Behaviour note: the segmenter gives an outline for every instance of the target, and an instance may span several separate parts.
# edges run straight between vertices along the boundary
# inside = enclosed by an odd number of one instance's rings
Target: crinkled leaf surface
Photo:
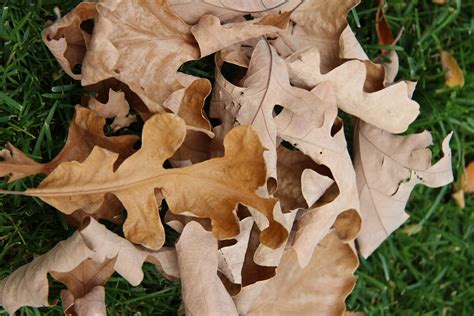
[[[265,183],[265,163],[263,159],[263,149],[257,135],[251,127],[245,126],[237,127],[227,134],[224,141],[225,157],[215,158],[186,168],[166,169],[162,166],[166,159],[172,156],[182,143],[186,133],[185,121],[173,114],[158,114],[149,119],[144,126],[141,149],[122,163],[116,171],[113,170],[117,155],[96,146],[90,156],[82,163],[75,162],[62,164],[40,184],[38,188],[28,190],[25,194],[37,196],[67,214],[79,209],[92,213],[101,204],[106,193],[112,193],[122,202],[128,214],[124,227],[125,236],[133,242],[140,244],[152,249],[159,249],[164,241],[164,231],[157,212],[158,206],[155,196],[155,189],[160,189],[170,208],[175,213],[189,212],[198,217],[211,218],[214,235],[219,239],[231,238],[239,233],[239,225],[234,212],[238,203],[250,206],[262,213],[269,222],[268,228],[262,232],[261,239],[263,243],[271,247],[277,247],[282,244],[288,235],[287,230],[273,218],[276,199],[265,199],[255,194],[256,190]]]
[[[129,114],[130,110],[129,104],[125,97],[125,93],[120,91],[119,92],[109,89],[109,95],[108,102],[104,104],[99,101],[93,97],[89,100],[88,107],[96,112],[100,116],[104,118],[114,118],[114,119],[110,127],[115,131],[128,126],[136,121],[136,116],[132,114]]]
[[[443,149],[444,157],[431,167],[431,151],[426,147],[432,144],[431,135],[427,132],[405,136],[394,135],[363,122],[359,122],[355,142],[355,158],[354,162],[361,205],[361,212],[364,224],[357,240],[361,254],[366,258],[396,229],[405,222],[408,216],[405,212],[405,207],[411,192],[416,184],[423,184],[430,187],[438,187],[450,183],[453,179],[451,164],[451,153],[449,147],[450,134],[443,142]]]

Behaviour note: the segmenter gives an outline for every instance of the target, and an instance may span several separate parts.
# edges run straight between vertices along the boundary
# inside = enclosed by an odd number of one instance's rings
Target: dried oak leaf
[[[309,264],[304,269],[299,266],[297,257],[293,249],[288,249],[283,256],[280,264],[277,268],[275,277],[267,282],[263,290],[246,315],[250,316],[257,315],[287,315],[291,314],[308,315],[342,315],[345,310],[345,300],[354,287],[356,280],[354,273],[358,265],[358,259],[350,245],[341,241],[335,231],[331,229],[312,254]]]
[[[327,73],[341,63],[339,56],[339,40],[342,33],[348,24],[346,18],[349,11],[361,1],[357,0],[343,0],[339,1],[323,0],[309,0],[305,1],[297,0],[291,0],[285,5],[277,10],[294,10],[291,15],[290,20],[290,25],[286,30],[279,32],[275,40],[271,41],[273,46],[282,57],[286,57],[297,51],[311,47],[316,48],[321,55],[319,68],[322,73]]]
[[[191,31],[200,47],[201,57],[206,56],[237,43],[241,42],[264,35],[277,32],[283,30],[287,27],[291,12],[285,12],[281,14],[269,14],[257,19],[241,22],[237,22],[221,25],[219,18],[211,15],[206,15],[202,16],[197,24],[192,27]]]
[[[129,104],[125,97],[125,93],[120,91],[115,91],[110,88],[108,102],[104,104],[99,101],[93,97],[89,100],[88,107],[96,112],[100,116],[104,118],[114,118],[111,127],[114,132],[122,128],[127,127],[131,124],[137,121],[136,116],[132,114],[129,114],[130,110]]]
[[[467,167],[466,170],[465,180],[464,187],[464,191],[467,193],[474,193],[474,162],[470,162]]]
[[[319,85],[311,92],[313,96],[313,102],[306,107],[300,104],[296,107],[285,107],[282,112],[275,117],[276,124],[279,136],[310,157],[317,163],[330,169],[338,190],[332,194],[329,201],[322,205],[318,205],[304,213],[297,223],[297,229],[293,246],[297,254],[300,264],[304,267],[310,260],[314,249],[334,224],[336,231],[341,239],[346,240],[354,239],[360,229],[361,221],[358,213],[359,207],[359,200],[354,169],[349,155],[342,125],[337,119],[337,109],[335,91],[329,83],[324,83]]]
[[[128,214],[124,227],[125,236],[131,241],[152,249],[159,249],[164,241],[164,231],[158,213],[158,206],[155,196],[155,189],[160,189],[171,211],[175,213],[189,212],[198,217],[211,218],[214,235],[219,239],[227,239],[239,234],[239,223],[234,213],[235,208],[239,203],[252,207],[262,213],[270,225],[262,232],[261,239],[262,243],[274,248],[282,244],[288,236],[287,230],[274,219],[274,209],[277,199],[264,199],[254,192],[265,183],[265,163],[263,157],[263,149],[256,133],[251,127],[243,126],[237,127],[227,134],[224,143],[226,149],[224,157],[216,158],[185,168],[165,169],[162,164],[180,147],[185,137],[186,127],[184,120],[172,114],[158,114],[146,121],[143,129],[142,148],[123,162],[114,172],[113,167],[118,155],[96,146],[84,163],[72,162],[62,164],[35,189],[29,189],[24,194],[38,197],[67,214],[79,209],[92,214],[102,202],[106,193],[114,194],[123,204]]]
[[[87,49],[89,45],[91,35],[82,27],[87,20],[92,21],[97,14],[96,6],[96,2],[82,2],[67,15],[55,22],[44,30],[42,34],[43,40],[57,60],[65,72],[75,80],[81,80],[82,75],[73,73],[74,66],[82,63]]]
[[[185,226],[183,231],[176,246],[182,291],[182,296],[186,313],[190,315],[238,315],[237,311],[232,299],[226,289],[217,275],[218,261],[218,248],[217,241],[210,232],[206,231],[201,225],[195,222],[190,222]]]
[[[357,185],[359,190],[362,216],[364,224],[357,240],[360,253],[367,258],[382,242],[409,217],[405,212],[405,206],[411,192],[416,184],[423,184],[429,187],[438,187],[450,183],[453,179],[451,164],[451,155],[449,144],[451,134],[446,137],[442,147],[444,155],[437,163],[431,166],[431,151],[426,147],[432,144],[431,135],[427,132],[405,136],[394,135],[363,122],[359,122],[355,138],[355,155],[354,162],[357,178]]]
[[[177,71],[181,65],[188,61],[201,58],[198,44],[191,31],[191,26],[187,24],[174,13],[165,0],[141,0],[137,1],[127,0],[104,0],[97,4],[98,15],[89,51],[84,60],[82,84],[89,85],[113,77],[127,84],[143,101],[152,112],[164,112],[163,103],[171,93],[182,88],[176,77]],[[261,36],[262,26],[257,24],[239,31],[236,27],[247,25],[247,22],[241,22],[230,32],[226,33],[225,43],[219,43],[211,49],[216,51],[246,38]],[[280,19],[276,18],[264,21],[281,25]],[[266,26],[265,31],[270,32],[275,31],[274,27]],[[207,37],[202,45],[207,45]],[[206,53],[214,52],[207,49]],[[220,34],[211,34],[218,37]]]
[[[135,286],[141,283],[143,276],[142,266],[145,261],[151,262],[166,276],[174,278],[179,277],[179,273],[177,269],[176,255],[174,250],[164,249],[157,252],[148,251],[134,245],[125,239],[113,233],[90,217],[82,228],[67,240],[62,241],[47,253],[36,258],[32,262],[21,267],[4,279],[0,280],[0,304],[12,315],[20,306],[31,306],[35,307],[48,306],[48,281],[47,274],[51,272],[53,276],[59,275],[59,281],[64,281],[73,295],[77,293],[88,293],[79,288],[89,277],[79,275],[82,279],[76,280],[78,266],[85,261],[91,260],[99,264],[114,259],[113,268],[131,284]],[[90,278],[94,283],[101,284],[105,282],[103,274],[98,279]],[[94,288],[85,288],[89,291]]]
[[[106,120],[98,116],[95,112],[79,106],[75,107],[76,112],[69,128],[67,141],[60,153],[50,162],[42,164],[33,161],[18,149],[11,144],[7,144],[7,149],[0,151],[0,156],[4,160],[0,162],[0,176],[5,176],[11,174],[9,182],[29,176],[39,174],[49,174],[63,162],[72,161],[77,161],[82,162],[90,153],[94,146],[99,146],[114,152],[118,153],[119,157],[116,163],[115,167],[134,152],[133,145],[138,141],[138,137],[133,135],[110,137],[105,136],[103,130]]]
[[[288,71],[293,84],[307,88],[313,88],[319,83],[328,81],[332,83],[336,91],[337,104],[342,110],[355,116],[373,125],[393,133],[400,133],[406,131],[411,122],[415,120],[419,113],[419,105],[408,96],[408,83],[403,81],[394,84],[376,92],[364,92],[364,86],[366,81],[367,67],[363,61],[355,60],[348,61],[327,73],[322,72],[320,66],[320,52],[315,47],[295,53],[287,59]]]
[[[448,87],[463,87],[465,82],[464,75],[457,62],[455,58],[449,53],[445,51],[440,52],[441,59],[441,63],[442,67],[445,72],[445,82]]]
[[[193,25],[198,22],[201,17],[207,14],[213,15],[219,18],[219,20],[225,23],[238,17],[241,17],[245,15],[269,11],[276,9],[289,1],[287,0],[246,0],[242,1],[228,0],[168,0],[167,2],[175,13],[187,23]]]
[[[236,124],[247,124],[253,126],[258,132],[263,145],[267,150],[264,155],[267,166],[267,175],[269,179],[268,190],[271,194],[276,188],[275,180],[277,176],[276,166],[277,162],[277,129],[273,117],[274,109],[276,105],[297,107],[304,104],[310,104],[313,100],[313,96],[306,90],[293,87],[290,84],[286,67],[284,61],[265,40],[261,40],[255,47],[246,76],[242,80],[241,86],[234,85],[225,79],[219,69],[222,65],[222,61],[217,56],[217,63],[216,78],[210,116],[221,119],[222,125],[220,132],[222,135]]]
[[[84,60],[82,84],[87,85],[94,84],[106,79],[113,77],[128,85],[130,89],[138,95],[152,112],[164,112],[162,104],[172,92],[182,88],[176,78],[177,71],[184,62],[199,59],[199,49],[191,32],[191,27],[177,17],[168,5],[165,0],[123,0],[119,1],[105,0],[97,4],[98,15],[89,51]]]

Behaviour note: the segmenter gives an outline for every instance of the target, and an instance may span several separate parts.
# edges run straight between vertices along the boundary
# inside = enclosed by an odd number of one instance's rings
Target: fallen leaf
[[[296,107],[286,107],[275,118],[279,136],[290,143],[319,164],[328,167],[338,188],[323,205],[316,205],[313,209],[307,210],[298,221],[293,249],[296,251],[300,265],[304,268],[310,260],[314,249],[329,231],[334,224],[337,232],[341,239],[346,240],[354,239],[360,229],[361,221],[358,213],[359,207],[359,201],[354,170],[351,159],[349,155],[342,125],[337,120],[337,109],[335,92],[330,83],[322,83],[312,90],[313,102],[305,107],[300,104]]]
[[[448,87],[463,87],[465,82],[463,73],[459,66],[457,61],[451,54],[446,51],[442,50],[440,53],[441,59],[441,63],[442,67],[445,72],[445,82]]]
[[[198,22],[201,17],[207,14],[213,15],[219,18],[219,20],[225,23],[235,18],[254,13],[264,12],[277,9],[287,2],[289,0],[260,0],[256,1],[250,0],[239,1],[227,0],[168,0],[168,3],[174,12],[187,23],[193,25]]]
[[[134,152],[133,145],[138,141],[138,137],[133,135],[129,135],[113,137],[105,137],[103,130],[106,120],[94,114],[95,112],[76,105],[76,112],[69,128],[67,141],[60,153],[49,163],[41,164],[32,160],[11,144],[7,144],[7,149],[0,151],[0,157],[4,159],[0,163],[0,176],[5,176],[11,174],[9,182],[29,176],[39,174],[49,174],[58,167],[59,164],[70,161],[77,161],[82,162],[90,153],[94,146],[99,146],[119,154],[115,167]]]
[[[75,310],[78,316],[82,316],[82,315],[86,316],[90,315],[99,316],[107,316],[106,310],[105,299],[105,289],[101,286],[97,286],[88,293],[83,297],[76,300],[75,306]]]
[[[221,25],[219,18],[211,15],[206,15],[202,16],[198,23],[192,27],[191,31],[199,45],[201,57],[209,55],[224,48],[231,46],[233,44],[241,42],[264,35],[281,31],[287,27],[291,12],[285,12],[281,14],[269,14],[257,19],[241,22],[237,22]]]
[[[29,189],[23,194],[39,197],[68,215],[77,209],[81,209],[88,213],[93,213],[103,201],[105,192],[114,194],[123,204],[128,214],[124,227],[125,236],[134,243],[141,244],[152,249],[159,249],[164,241],[164,231],[157,212],[158,206],[155,196],[155,189],[159,189],[165,198],[170,209],[175,213],[189,212],[198,217],[211,218],[214,235],[219,239],[226,239],[238,235],[240,225],[233,212],[238,203],[253,207],[264,215],[270,225],[262,232],[261,242],[275,249],[287,239],[288,231],[274,219],[274,208],[277,200],[258,197],[254,192],[265,183],[265,164],[263,158],[263,149],[256,133],[249,127],[237,127],[227,134],[224,143],[226,150],[224,157],[216,158],[186,168],[172,169],[164,169],[162,165],[179,147],[183,142],[186,132],[185,122],[180,118],[171,114],[158,114],[149,119],[144,125],[141,149],[122,163],[115,172],[112,168],[118,156],[97,146],[83,163],[63,163],[40,184],[37,189]]]
[[[211,117],[219,118],[222,122],[223,134],[236,124],[253,126],[258,132],[263,145],[267,150],[264,154],[267,167],[267,187],[269,193],[273,193],[276,188],[277,174],[276,170],[277,158],[276,150],[277,144],[277,131],[273,116],[275,105],[296,107],[300,104],[312,102],[312,96],[308,91],[290,86],[286,67],[282,58],[278,56],[276,52],[265,40],[261,40],[254,50],[246,76],[243,78],[241,86],[236,86],[226,80],[218,69],[216,75],[215,90],[211,104]],[[218,68],[222,67],[222,60],[216,58]]]
[[[406,131],[411,122],[415,120],[419,113],[419,105],[408,96],[408,84],[402,81],[378,91],[369,93],[364,91],[364,85],[366,80],[367,68],[363,61],[355,60],[348,61],[327,73],[322,72],[320,66],[320,55],[317,49],[312,48],[307,50],[300,51],[291,56],[287,60],[288,69],[292,83],[298,86],[311,89],[321,82],[329,81],[333,84],[336,91],[337,104],[342,110],[355,116],[373,125],[393,133],[400,133]]]
[[[360,252],[364,257],[368,257],[392,232],[405,222],[408,216],[405,212],[405,207],[411,192],[416,184],[423,184],[429,187],[439,187],[450,183],[453,179],[451,167],[451,154],[449,146],[450,134],[443,142],[443,151],[444,155],[435,165],[431,166],[431,151],[426,147],[432,144],[431,135],[427,132],[405,136],[394,135],[363,122],[359,122],[355,138],[355,154],[354,163],[361,203],[361,211],[364,223],[357,240]]]
[[[474,193],[474,162],[470,162],[467,167],[466,170],[466,178],[464,187],[464,191],[467,193]]]
[[[384,5],[385,1],[383,0],[378,0],[379,4],[376,13],[376,32],[379,46],[380,45],[391,45],[395,42],[395,38],[393,36],[387,21],[387,19],[384,12]],[[385,52],[385,49],[382,49],[382,52]]]
[[[439,4],[445,4],[449,2],[449,0],[432,0],[432,3]]]
[[[218,261],[217,240],[213,237],[212,233],[206,231],[197,222],[190,222],[185,227],[176,246],[182,289],[182,296],[186,313],[190,315],[238,315],[236,308],[230,296],[219,278],[217,274]]]
[[[82,84],[87,85],[94,84],[109,78],[113,77],[128,85],[130,89],[138,95],[152,112],[164,112],[162,104],[171,93],[182,88],[176,78],[177,71],[184,62],[199,59],[199,49],[191,32],[191,27],[175,15],[165,0],[142,0],[136,1],[128,0],[116,1],[109,0],[99,2],[97,6],[98,14],[89,50],[84,60]]]
[[[114,118],[111,127],[114,132],[122,128],[127,127],[132,123],[136,122],[136,116],[132,114],[129,114],[130,110],[130,107],[125,97],[125,93],[121,91],[117,92],[111,89],[110,88],[108,102],[104,104],[92,97],[89,102],[88,107],[96,112],[100,116],[104,118]]]
[[[348,24],[346,18],[349,11],[361,1],[357,0],[343,0],[339,1],[323,0],[309,0],[305,1],[297,0],[287,2],[287,4],[283,7],[277,9],[282,10],[294,10],[291,15],[289,27],[285,31],[279,32],[275,40],[271,41],[272,45],[282,57],[286,58],[297,51],[311,47],[317,49],[321,57],[320,64],[317,69],[320,69],[321,73],[326,73],[333,69],[341,63],[339,56],[339,40],[342,33]]]
[[[62,274],[61,280],[65,278],[64,274],[73,270],[83,262],[90,259],[99,264],[115,257],[113,268],[133,286],[139,285],[143,278],[142,266],[145,261],[150,261],[166,276],[175,278],[179,276],[177,269],[176,256],[175,251],[168,249],[163,249],[157,252],[151,252],[135,246],[125,239],[107,230],[107,228],[90,217],[82,228],[67,240],[62,241],[47,253],[35,258],[32,262],[21,267],[4,279],[0,280],[0,304],[12,315],[20,306],[31,306],[35,307],[48,306],[48,281],[47,274],[53,272],[53,276],[58,273]],[[74,293],[86,293],[74,287]],[[70,280],[65,285],[77,284]],[[104,282],[101,274],[99,283]]]
[[[81,80],[82,76],[74,73],[74,66],[82,64],[87,49],[90,41],[90,34],[81,27],[87,21],[92,22],[97,13],[95,2],[82,2],[67,15],[59,19],[50,26],[45,29],[42,34],[43,40],[46,45],[57,60],[65,72],[75,80]]]
[[[357,256],[349,245],[341,241],[335,231],[331,230],[319,244],[312,255],[309,264],[304,268],[300,267],[295,253],[291,248],[286,251],[281,262],[276,271],[276,276],[268,282],[250,310],[246,315],[250,316],[257,315],[339,315],[343,314],[345,310],[345,300],[355,286],[356,279],[354,273],[359,264]]]

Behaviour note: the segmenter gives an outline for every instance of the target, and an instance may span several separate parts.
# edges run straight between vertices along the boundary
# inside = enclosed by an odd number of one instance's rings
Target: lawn
[[[406,208],[411,218],[367,260],[361,259],[357,287],[347,301],[349,310],[362,311],[369,315],[471,315],[474,302],[474,199],[466,196],[466,208],[460,209],[451,198],[452,185],[440,189],[416,188]],[[387,0],[386,15],[393,34],[404,27],[403,35],[395,47],[400,57],[400,71],[398,79],[409,79],[418,81],[414,99],[420,103],[421,115],[409,131],[417,132],[427,129],[433,133],[435,158],[439,157],[443,136],[453,129],[454,135],[451,145],[456,180],[464,163],[474,160],[474,76],[470,70],[474,69],[474,1],[451,1],[441,5],[425,0]],[[80,1],[74,0],[2,0],[0,20],[0,146],[10,142],[38,161],[49,161],[62,148],[75,105],[80,102],[82,87],[64,73],[41,40],[41,32],[47,20],[54,20],[53,8],[58,5],[64,14]],[[37,256],[46,252],[55,244],[73,233],[59,212],[37,199],[15,196],[0,196],[0,279]],[[139,287],[132,287],[118,275],[114,275],[106,285],[108,311],[109,315],[174,315],[180,307],[179,284],[166,281],[149,265],[145,265],[145,280]],[[349,19],[352,27],[370,57],[376,57],[379,53],[374,25],[377,0],[367,0],[350,13]],[[457,60],[465,75],[466,85],[460,89],[451,89],[445,86],[439,53],[441,49],[449,51]],[[9,183],[1,182],[1,189],[23,190],[39,183],[41,176]],[[61,315],[61,307],[39,309],[22,308],[18,315]],[[191,72],[210,72],[211,66],[197,64],[186,69]],[[50,297],[57,297],[62,285],[54,283]]]

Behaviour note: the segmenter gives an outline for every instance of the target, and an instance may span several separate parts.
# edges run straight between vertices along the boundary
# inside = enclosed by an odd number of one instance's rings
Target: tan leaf
[[[75,307],[76,312],[78,316],[87,316],[91,315],[98,316],[107,316],[105,301],[105,289],[101,286],[95,287],[88,293],[83,297],[76,300]]]
[[[440,52],[441,60],[441,64],[445,73],[445,82],[448,87],[463,87],[465,82],[464,75],[457,62],[455,58],[448,52],[444,50]]]
[[[357,239],[360,252],[364,257],[368,257],[382,242],[409,217],[405,212],[405,207],[411,192],[416,184],[423,184],[429,187],[438,187],[450,183],[453,179],[451,167],[451,154],[449,146],[450,134],[443,142],[443,149],[444,157],[431,167],[431,153],[427,146],[431,145],[432,141],[431,135],[427,132],[405,136],[394,135],[372,126],[364,122],[358,122],[355,141],[355,156],[354,160],[361,203],[361,211],[364,223],[361,232]]]
[[[284,31],[278,33],[278,37],[271,43],[282,57],[286,57],[297,51],[311,47],[317,49],[320,54],[320,64],[318,68],[323,73],[327,73],[341,63],[339,56],[339,39],[342,33],[348,24],[346,18],[349,11],[361,1],[357,0],[343,0],[339,1],[323,0],[309,0],[305,1],[297,0],[290,0],[286,6],[277,9],[282,10],[291,10],[295,9],[291,16],[289,27]]]
[[[87,85],[94,84],[111,77],[118,79],[128,85],[130,89],[138,95],[152,112],[161,112],[165,109],[161,105],[172,92],[182,88],[176,78],[177,69],[185,62],[199,58],[199,49],[191,32],[191,27],[175,15],[165,0],[124,0],[118,1],[106,0],[97,4],[98,15],[95,26],[90,48],[84,62],[82,84]]]
[[[337,232],[341,239],[348,240],[355,238],[360,228],[361,222],[358,212],[359,204],[355,175],[341,123],[337,123],[337,109],[334,90],[330,83],[324,83],[317,86],[312,92],[313,102],[305,107],[301,104],[296,107],[287,107],[275,118],[279,136],[313,159],[317,163],[329,168],[338,189],[324,205],[317,205],[312,209],[305,212],[299,220],[293,246],[297,254],[300,264],[304,267],[310,260],[314,249],[334,224]]]
[[[271,194],[276,188],[275,180],[277,176],[276,167],[277,159],[276,150],[277,144],[277,132],[273,117],[273,110],[276,105],[297,107],[299,104],[312,103],[312,95],[307,90],[295,88],[290,85],[286,68],[283,59],[277,55],[276,51],[265,41],[261,40],[257,45],[253,53],[248,71],[242,82],[242,87],[236,86],[226,80],[221,73],[217,70],[215,88],[211,105],[211,117],[216,117],[221,120],[224,132],[230,129],[235,124],[247,124],[253,126],[258,132],[263,145],[267,150],[264,155],[267,166],[268,190]],[[217,58],[218,68],[222,65],[222,61]]]
[[[176,78],[184,88],[178,90],[172,93],[165,101],[163,105],[182,118],[187,124],[188,128],[206,133],[209,137],[213,137],[214,135],[211,131],[211,125],[206,115],[203,110],[206,98],[208,97],[212,89],[211,83],[207,79],[195,77],[179,73]]]
[[[224,23],[236,18],[249,14],[263,12],[273,10],[279,8],[289,0],[246,0],[242,1],[228,0],[168,0],[168,3],[175,13],[187,23],[192,25],[198,22],[201,17],[207,14],[213,15],[217,17]]]
[[[217,274],[218,261],[217,240],[213,237],[212,233],[206,231],[197,222],[190,222],[185,227],[176,246],[182,287],[182,296],[187,315],[238,315],[237,311],[233,302]]]
[[[88,107],[96,112],[100,116],[104,118],[114,118],[114,119],[110,127],[115,131],[128,126],[136,121],[136,116],[131,114],[129,116],[130,107],[125,97],[125,92],[117,92],[109,88],[109,98],[107,103],[102,103],[95,98],[91,98],[89,101]]]
[[[402,81],[378,91],[369,93],[364,91],[364,85],[366,80],[367,70],[365,63],[357,60],[348,61],[328,73],[322,73],[320,66],[320,55],[318,49],[312,48],[294,54],[287,59],[288,70],[292,81],[296,85],[311,89],[321,82],[329,81],[335,86],[337,103],[342,110],[355,116],[373,125],[393,133],[403,133],[419,114],[419,105],[408,96],[408,84]]]
[[[77,80],[81,80],[82,75],[73,73],[74,66],[82,63],[88,46],[90,41],[90,34],[81,27],[85,21],[89,20],[92,24],[92,19],[97,15],[96,2],[84,2],[80,4],[68,14],[45,29],[42,34],[43,40],[57,60],[63,69],[68,75]]]
[[[238,203],[253,207],[264,215],[270,225],[262,232],[261,241],[270,247],[276,248],[285,241],[289,233],[282,225],[274,219],[274,208],[277,200],[258,197],[254,192],[265,183],[265,164],[263,158],[263,149],[256,133],[249,127],[237,127],[227,134],[224,143],[226,149],[225,156],[209,160],[186,168],[174,169],[164,169],[162,165],[179,147],[184,140],[186,129],[184,121],[173,114],[163,114],[154,116],[146,122],[143,130],[142,147],[138,152],[122,163],[116,171],[112,169],[118,155],[96,146],[89,157],[82,163],[73,162],[62,164],[41,183],[37,189],[28,189],[25,194],[38,197],[65,213],[70,213],[80,208],[89,213],[93,213],[102,202],[106,193],[112,193],[122,202],[128,213],[124,226],[124,232],[129,240],[152,249],[159,249],[164,241],[164,231],[157,213],[158,205],[155,196],[155,189],[160,189],[170,208],[175,213],[191,212],[196,217],[211,218],[215,236],[219,239],[226,239],[236,236],[239,232],[239,226],[234,211]]]
[[[254,222],[251,217],[246,217],[240,222],[241,229],[240,234],[235,237],[236,243],[230,246],[221,247],[218,251],[218,263],[219,271],[223,273],[233,284],[242,284],[242,269],[244,264],[244,260],[251,232]]]
[[[151,261],[166,276],[178,277],[176,256],[173,250],[165,249],[155,252],[151,252],[135,246],[125,239],[109,231],[102,225],[90,217],[84,227],[79,230],[70,238],[59,243],[47,253],[36,258],[32,262],[21,267],[5,279],[0,280],[0,304],[11,314],[22,306],[31,306],[35,307],[48,306],[48,282],[47,273],[53,272],[58,273],[66,273],[73,270],[84,261],[90,259],[99,264],[115,258],[113,268],[128,281],[135,286],[139,284],[143,278],[142,266],[145,261]],[[85,293],[85,291],[74,288],[75,293]],[[103,275],[101,275],[99,283],[103,281]],[[92,278],[96,283],[98,279]]]
[[[356,280],[354,273],[358,265],[358,260],[357,256],[349,245],[341,241],[335,231],[331,230],[320,243],[315,250],[308,265],[304,268],[300,267],[295,253],[291,248],[286,251],[273,279],[267,282],[262,292],[250,310],[246,315],[342,315],[345,310],[345,300],[354,287]]]
[[[105,124],[105,119],[99,117],[92,111],[76,105],[76,112],[68,131],[68,138],[64,147],[58,155],[53,160],[48,163],[42,164],[36,163],[11,144],[7,144],[7,149],[0,151],[0,157],[4,159],[0,164],[0,176],[4,176],[10,174],[9,182],[32,175],[41,174],[49,174],[61,163],[69,161],[77,161],[82,162],[90,153],[93,147],[97,145],[114,152],[118,153],[119,157],[115,166],[118,166],[123,160],[134,152],[133,146],[138,140],[137,136],[131,135],[112,137],[107,137],[104,135],[103,128]]]
[[[206,15],[202,16],[197,24],[193,26],[191,31],[200,47],[201,57],[209,55],[224,48],[231,46],[233,44],[241,42],[264,35],[277,32],[285,29],[288,25],[289,18],[291,12],[287,12],[280,14],[270,14],[257,19],[241,22],[237,22],[221,25],[220,19],[212,15]]]

